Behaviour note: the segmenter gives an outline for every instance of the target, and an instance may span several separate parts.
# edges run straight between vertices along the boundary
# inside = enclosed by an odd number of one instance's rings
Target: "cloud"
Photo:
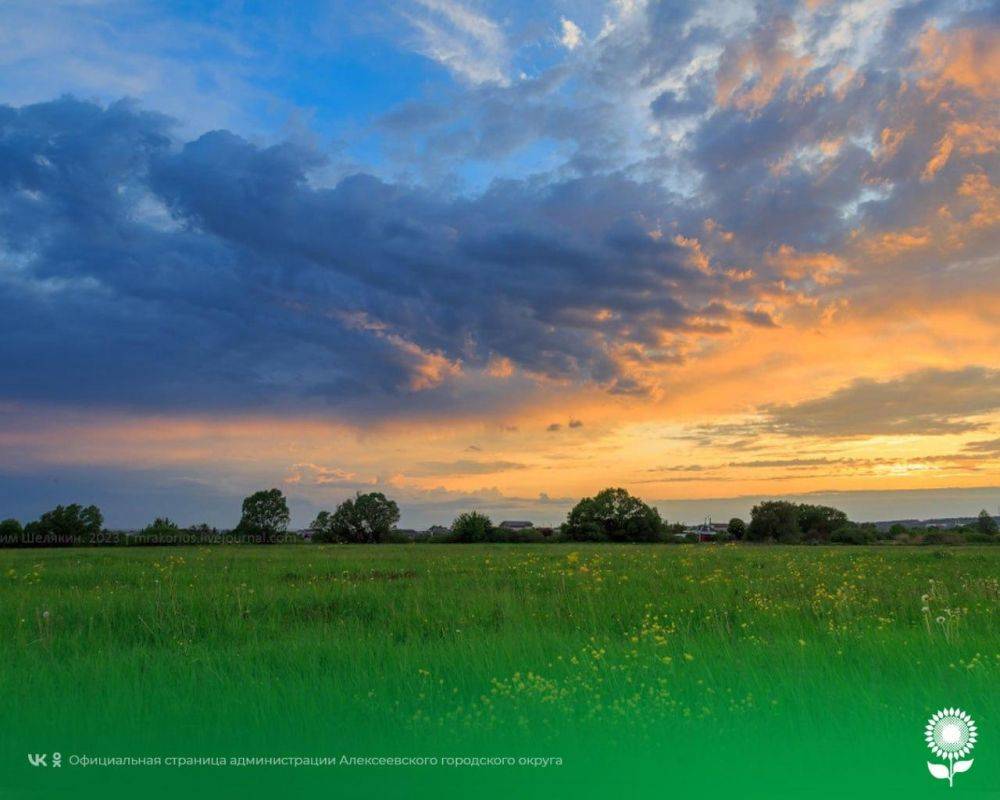
[[[985,440],[970,442],[965,445],[963,449],[972,453],[978,453],[992,455],[1000,455],[1000,438],[989,440]]]
[[[134,407],[336,407],[368,415],[395,407],[446,409],[462,402],[456,393],[470,370],[517,393],[516,372],[600,386],[614,393],[642,395],[650,386],[640,370],[656,367],[662,336],[686,330],[712,296],[731,294],[728,278],[691,268],[675,243],[651,237],[642,222],[671,201],[661,188],[616,176],[568,179],[550,184],[506,181],[476,198],[449,198],[357,173],[328,189],[311,186],[308,175],[325,163],[321,153],[289,142],[264,148],[223,130],[178,144],[168,118],[124,102],[106,107],[66,98],[20,109],[0,108],[2,243],[6,260],[19,265],[0,280],[5,335],[0,344],[8,368],[0,379],[0,391],[8,397],[64,403],[66,382],[74,383],[73,403]]]
[[[420,462],[416,466],[405,469],[406,475],[413,477],[446,476],[493,474],[526,469],[526,465],[522,463],[502,460],[488,461],[460,460],[445,462]]]
[[[764,406],[764,427],[773,432],[788,436],[847,437],[886,435],[931,435],[960,433],[984,427],[975,417],[1000,409],[1000,371],[977,366],[951,370],[932,368],[910,373],[899,378],[884,381],[860,378],[824,397],[793,404]]]
[[[560,43],[568,50],[573,50],[580,46],[584,40],[583,31],[572,20],[562,17],[560,21],[561,27]]]
[[[492,83],[502,85],[509,83],[507,74],[509,55],[506,40],[499,25],[484,14],[477,12],[458,0],[413,0],[420,10],[405,15],[420,35],[417,48],[422,54],[440,63],[464,80],[474,84]]]

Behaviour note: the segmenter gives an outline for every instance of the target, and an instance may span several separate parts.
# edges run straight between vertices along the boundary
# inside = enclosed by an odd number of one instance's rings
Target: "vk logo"
[[[35,767],[47,767],[47,754],[33,754],[29,753],[27,757],[30,764]]]

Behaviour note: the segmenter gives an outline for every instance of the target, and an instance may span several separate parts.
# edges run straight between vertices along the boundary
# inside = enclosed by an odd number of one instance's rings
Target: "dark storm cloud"
[[[106,108],[65,97],[55,102],[0,111],[0,246],[5,268],[0,288],[4,334],[0,348],[6,366],[0,384],[4,397],[84,404],[184,407],[351,403],[365,405],[440,387],[462,366],[476,368],[498,355],[533,373],[595,382],[617,392],[641,390],[609,354],[615,344],[651,344],[655,330],[684,328],[689,311],[686,295],[702,305],[726,287],[686,266],[680,247],[648,237],[640,220],[671,201],[661,188],[615,176],[550,183],[500,182],[477,199],[445,199],[361,174],[328,189],[313,188],[307,175],[323,161],[315,152],[291,145],[260,148],[229,132],[213,132],[178,147],[170,140],[171,121],[122,102]],[[605,308],[615,313],[612,321],[597,318]],[[431,393],[440,404],[444,388]]]

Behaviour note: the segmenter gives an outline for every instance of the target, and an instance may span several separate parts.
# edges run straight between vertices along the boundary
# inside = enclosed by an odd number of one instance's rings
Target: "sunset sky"
[[[406,528],[445,523],[463,509],[557,524],[576,498],[618,484],[658,506],[670,521],[745,514],[753,498],[814,494],[864,519],[996,512],[1000,499],[1000,16],[996,2],[723,2],[412,0],[393,2],[13,2],[0,6],[0,515],[29,519],[59,502],[99,503],[110,527],[139,527],[157,515],[232,527],[246,492],[276,485],[288,494],[296,528],[357,491],[382,490],[400,503]]]

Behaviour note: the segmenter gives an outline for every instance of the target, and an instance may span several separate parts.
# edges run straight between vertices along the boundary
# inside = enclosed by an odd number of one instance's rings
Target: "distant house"
[[[720,532],[715,525],[707,524],[687,528],[681,533],[676,535],[676,538],[683,540],[696,537],[696,541],[703,542],[712,542],[716,540],[716,535]],[[722,526],[722,530],[725,530],[725,526]]]
[[[517,520],[504,520],[499,524],[499,528],[509,530],[517,530],[532,529],[534,526],[531,521]]]

